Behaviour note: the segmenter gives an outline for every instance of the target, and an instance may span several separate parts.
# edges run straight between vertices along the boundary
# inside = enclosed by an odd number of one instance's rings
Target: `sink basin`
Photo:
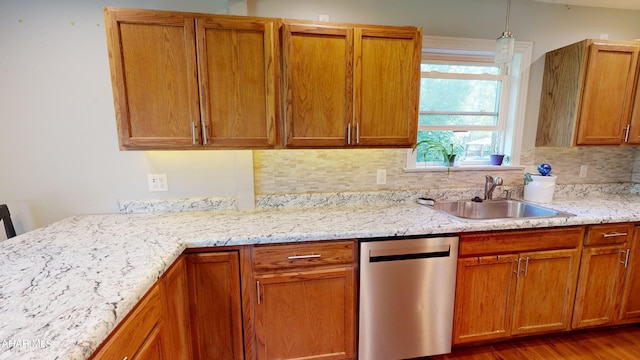
[[[530,218],[567,217],[576,215],[559,211],[523,201],[513,200],[486,200],[482,202],[476,202],[468,200],[462,200],[460,201],[450,201],[436,202],[432,207],[435,209],[458,218],[477,220],[507,219]]]

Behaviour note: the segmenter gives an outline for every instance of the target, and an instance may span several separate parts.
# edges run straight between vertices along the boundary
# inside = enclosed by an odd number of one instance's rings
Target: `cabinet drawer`
[[[352,264],[354,260],[354,248],[353,241],[327,241],[323,242],[301,243],[281,245],[259,245],[254,247],[253,252],[253,262],[255,271],[268,271],[316,266],[342,264]]]
[[[120,360],[127,357],[131,360],[159,324],[162,311],[161,306],[159,286],[155,285],[152,288],[113,332],[111,336],[106,340],[95,354],[90,358],[94,360],[101,359],[109,359]]]
[[[632,234],[633,228],[632,224],[625,223],[623,224],[612,224],[590,225],[587,229],[587,235],[585,236],[584,245],[595,245],[618,244],[627,242],[630,238]]]
[[[464,234],[460,234],[459,257],[471,256],[515,253],[542,250],[547,250],[577,248],[583,240],[584,236],[584,227],[568,227],[566,228],[536,229],[532,230],[516,230],[493,232],[485,232]]]

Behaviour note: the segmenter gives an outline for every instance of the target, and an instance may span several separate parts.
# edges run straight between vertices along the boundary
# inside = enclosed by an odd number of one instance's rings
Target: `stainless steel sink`
[[[468,200],[461,200],[459,201],[446,201],[440,202],[436,201],[432,207],[435,209],[458,218],[477,220],[508,219],[533,218],[568,217],[576,215],[559,211],[523,201],[513,200],[487,200],[479,202]]]

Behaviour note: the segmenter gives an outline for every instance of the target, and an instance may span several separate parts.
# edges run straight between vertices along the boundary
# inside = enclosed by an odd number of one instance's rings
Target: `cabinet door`
[[[519,272],[515,299],[512,329],[512,334],[520,334],[569,329],[575,295],[575,286],[578,273],[579,256],[578,249],[522,253],[520,256]]]
[[[627,259],[625,259],[627,263],[627,269],[623,289],[620,307],[619,319],[628,322],[638,322],[640,319],[640,232],[640,228],[636,228],[631,246],[629,255]]]
[[[153,332],[149,336],[146,341],[138,352],[131,360],[157,360],[170,359],[171,357],[165,355],[163,348],[163,338],[161,334],[161,330],[159,328],[155,328]],[[170,350],[172,348],[168,347],[166,348]],[[127,360],[127,357],[123,358]],[[180,359],[186,359],[185,357]]]
[[[350,359],[354,357],[355,347],[355,337],[354,278],[352,268],[313,270],[303,272],[265,275],[255,276],[258,301],[256,308],[257,359],[272,359]]]
[[[193,254],[187,255],[188,259],[189,284],[192,332],[194,344],[194,358],[203,360],[208,359],[214,360],[221,359],[244,359],[240,287],[239,259],[236,251],[224,252]]]
[[[157,352],[161,352],[162,342],[161,343],[162,313],[162,307],[160,286],[154,285],[149,291],[110,335],[91,357],[92,360],[120,360],[127,357],[133,359],[138,354],[154,353],[153,349],[157,349]]]
[[[276,36],[279,24],[278,20],[249,17],[240,18],[236,17],[211,16],[195,20],[198,46],[198,65],[202,114],[205,137],[202,142],[209,147],[253,147],[273,147],[276,141],[277,105],[279,98],[276,78],[279,71]]]
[[[632,98],[634,90],[635,78],[639,46],[630,44],[615,44],[608,42],[599,43],[595,42],[589,46],[588,60],[582,94],[581,104],[579,113],[580,117],[577,138],[577,145],[596,145],[619,144],[624,142],[626,126],[630,120]]]
[[[181,256],[162,278],[162,289],[164,305],[164,318],[163,325],[164,333],[163,337],[166,348],[165,357],[167,359],[179,360],[192,358],[191,353],[192,344],[189,312],[187,272],[185,258]]]
[[[625,273],[624,261],[626,253],[626,248],[625,244],[617,246],[585,248],[582,252],[582,256],[572,324],[573,328],[579,328],[612,323],[614,319],[614,312],[619,296],[619,288]]]
[[[456,344],[501,338],[510,335],[510,330],[512,307],[516,284],[515,264],[517,260],[517,255],[502,255],[500,256],[490,256],[463,258],[458,260],[453,332],[453,343]]]
[[[354,76],[355,145],[406,146],[408,147],[415,143],[417,135],[418,109],[422,40],[421,31],[414,28],[367,27],[360,28],[356,27],[354,41],[355,70]]]
[[[170,148],[179,148],[190,147],[201,140],[195,127],[199,127],[200,117],[196,63],[194,19],[177,13],[142,10],[116,9],[106,8],[105,15],[114,99],[119,139],[121,149]]]
[[[348,133],[352,119],[353,32],[351,28],[305,24],[285,24],[283,25],[284,71],[284,91],[286,98],[285,145],[289,147],[340,147],[346,145],[350,139]]]
[[[637,81],[637,85],[632,110],[630,122],[630,126],[628,139],[628,143],[633,144],[640,144],[640,81]],[[640,68],[639,66],[637,73],[638,79],[640,79]],[[640,61],[638,65],[640,66]]]

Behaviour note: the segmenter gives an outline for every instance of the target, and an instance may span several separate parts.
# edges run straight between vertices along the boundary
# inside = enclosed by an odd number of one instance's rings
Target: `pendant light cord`
[[[505,35],[511,34],[510,33],[509,24],[510,14],[510,10],[511,0],[507,0],[507,5],[506,20],[505,31]]]

